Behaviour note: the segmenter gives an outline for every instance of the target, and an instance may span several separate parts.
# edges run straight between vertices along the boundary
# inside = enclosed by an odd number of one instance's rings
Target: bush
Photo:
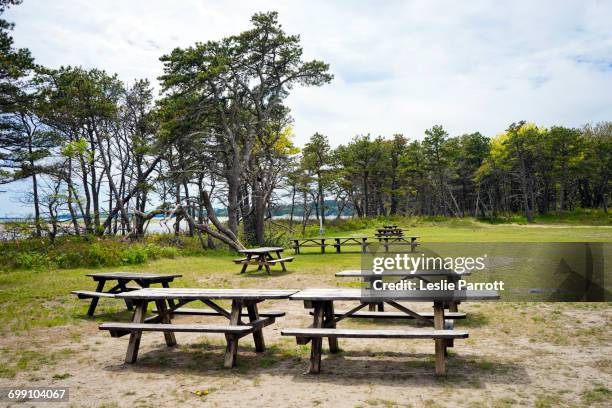
[[[83,267],[106,267],[142,264],[150,260],[165,258],[173,259],[182,255],[200,255],[206,252],[199,246],[198,238],[180,238],[156,237],[148,242],[125,242],[115,237],[103,237],[84,236],[80,237],[59,237],[53,242],[43,238],[34,238],[0,243],[0,270],[54,268],[65,269]]]

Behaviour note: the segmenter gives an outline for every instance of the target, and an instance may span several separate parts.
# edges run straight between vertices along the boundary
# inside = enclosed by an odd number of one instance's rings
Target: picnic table
[[[300,248],[307,247],[321,247],[321,253],[325,253],[325,248],[328,246],[334,246],[336,249],[336,253],[341,253],[341,246],[359,246],[362,248],[362,252],[365,253],[367,246],[367,236],[350,236],[346,237],[321,237],[315,238],[293,239],[295,254],[300,254]],[[332,244],[327,242],[335,242]]]
[[[457,283],[461,276],[467,276],[472,274],[468,271],[460,273],[450,269],[442,269],[438,270],[417,270],[412,272],[404,270],[386,270],[379,274],[369,270],[346,270],[340,271],[335,274],[336,277],[351,278],[360,278],[372,285],[375,280],[382,280],[383,277],[397,277],[401,279],[411,279],[415,278],[427,282],[431,282],[431,278],[437,278],[442,277],[453,283]],[[459,302],[449,302],[444,305],[451,312],[458,312],[458,306]],[[384,303],[376,304],[369,304],[369,310],[373,311],[377,305],[379,311],[384,311]]]
[[[403,236],[404,232],[404,230],[400,228],[398,228],[394,226],[384,226],[386,227],[377,229],[377,233],[374,235],[377,237],[385,237],[392,236],[396,237]]]
[[[280,262],[283,271],[286,271],[285,262],[292,262],[294,258],[292,257],[282,257],[281,253],[285,249],[281,247],[260,247],[258,248],[254,248],[239,250],[241,254],[245,255],[245,257],[233,260],[235,264],[243,264],[240,274],[244,273],[249,265],[257,265],[259,270],[265,267],[268,274],[271,274],[270,269],[270,265],[275,265]],[[277,257],[275,258],[271,253],[275,253]]]
[[[399,236],[387,235],[379,236],[377,235],[378,242],[385,247],[385,252],[389,252],[389,247],[393,245],[409,245],[411,248],[411,252],[414,252],[416,248],[420,243],[416,242],[419,236]]]
[[[88,291],[84,290],[72,291],[71,293],[77,295],[79,299],[92,299],[86,315],[93,316],[98,303],[99,298],[115,298],[118,294],[143,288],[147,288],[153,284],[161,284],[163,288],[168,288],[170,283],[176,278],[181,277],[181,274],[157,274],[129,272],[105,272],[101,273],[97,273],[85,274],[90,277],[97,283],[96,291]],[[116,281],[117,283],[108,290],[103,291],[107,281]],[[126,307],[131,310],[133,305],[128,301],[126,301]],[[126,286],[132,281],[139,286],[135,287]]]
[[[141,337],[143,331],[156,331],[163,332],[167,346],[177,345],[174,332],[219,333],[225,335],[227,345],[225,355],[224,366],[228,368],[235,366],[239,339],[250,334],[253,335],[256,351],[261,352],[265,351],[265,343],[262,329],[275,322],[275,318],[284,316],[285,312],[260,312],[257,304],[270,299],[286,299],[296,290],[232,289],[165,288],[149,288],[117,294],[117,297],[129,300],[135,305],[135,312],[131,323],[120,322],[104,323],[98,329],[108,330],[113,338],[130,334],[125,363],[136,363]],[[176,324],[171,321],[177,314],[184,315],[223,316],[229,320],[228,324]],[[187,309],[182,306],[193,301],[200,301],[211,309]],[[231,300],[231,309],[227,310],[218,304],[218,300]],[[149,302],[155,303],[156,307],[152,316],[146,317]],[[165,301],[175,300],[176,304],[168,308]],[[247,322],[241,321],[245,314],[243,308],[246,308]]]
[[[364,295],[360,289],[332,288],[334,289],[305,289],[290,296],[291,300],[304,301],[304,308],[313,309],[313,322],[310,327],[282,329],[281,334],[285,336],[295,336],[299,345],[311,342],[310,373],[319,373],[321,366],[322,338],[328,337],[330,353],[339,352],[338,338],[380,338],[431,339],[435,340],[435,358],[436,374],[445,374],[445,358],[448,341],[468,337],[468,332],[463,330],[445,329],[445,315],[444,302],[483,300],[499,299],[499,294],[495,291],[399,291],[395,297],[383,296],[377,297]],[[337,323],[356,314],[359,310],[371,303],[385,302],[409,318],[416,319],[434,328],[431,329],[336,329]],[[433,302],[433,318],[423,313],[418,313],[399,303],[400,301],[417,302]],[[346,312],[335,312],[334,305],[338,301],[350,301],[357,302],[356,306]],[[380,312],[373,312],[379,315],[369,316],[373,318],[382,317]]]

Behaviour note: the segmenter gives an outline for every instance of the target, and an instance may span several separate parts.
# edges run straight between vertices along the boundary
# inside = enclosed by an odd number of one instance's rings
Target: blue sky
[[[160,56],[175,48],[236,33],[249,27],[249,17],[256,11],[277,10],[286,32],[301,34],[305,57],[326,60],[335,75],[333,83],[324,87],[295,89],[288,101],[295,123],[296,142],[301,145],[316,131],[326,134],[334,145],[346,142],[357,134],[389,135],[400,133],[412,138],[422,138],[424,129],[440,123],[453,135],[476,131],[492,136],[504,130],[509,123],[523,119],[547,126],[558,124],[576,126],[612,118],[612,2],[608,1],[337,1],[224,1],[184,0],[177,2],[151,0],[143,1],[25,0],[23,4],[8,11],[7,18],[16,23],[14,34],[16,45],[30,48],[38,63],[48,66],[73,65],[102,68],[128,81],[144,77],[154,81],[161,72]],[[0,194],[0,216],[24,210],[12,201],[24,187],[7,186],[9,193]]]

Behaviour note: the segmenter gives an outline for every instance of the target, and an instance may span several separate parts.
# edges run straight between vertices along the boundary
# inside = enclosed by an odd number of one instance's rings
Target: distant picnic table
[[[143,331],[154,331],[163,332],[167,346],[176,346],[175,332],[218,333],[225,335],[227,345],[225,355],[224,366],[228,368],[235,366],[239,339],[253,333],[256,352],[265,352],[265,343],[262,329],[275,322],[276,317],[284,316],[285,312],[260,312],[257,304],[270,299],[286,299],[297,290],[238,289],[161,288],[148,288],[119,294],[116,297],[131,301],[136,307],[131,323],[119,322],[104,323],[99,326],[99,330],[108,330],[113,338],[131,334],[125,358],[126,363],[136,363],[141,337]],[[223,316],[229,320],[228,324],[178,324],[171,322],[175,315]],[[211,309],[191,309],[183,308],[184,304],[199,300]],[[148,306],[151,302],[155,303],[156,309],[151,317],[146,317]],[[218,303],[219,300],[231,300],[231,309],[227,310]],[[174,301],[173,306],[167,307],[167,302]],[[248,317],[248,322],[241,321],[244,316]],[[246,307],[246,315],[242,309]]]
[[[385,227],[378,229],[377,228],[377,233],[374,235],[377,237],[398,237],[403,236],[404,232],[404,230],[395,226],[385,226]]]
[[[446,349],[450,344],[450,340],[468,338],[468,332],[463,330],[445,329],[445,318],[459,318],[458,314],[445,314],[444,306],[445,302],[450,302],[499,299],[499,294],[495,291],[426,291],[400,292],[394,297],[379,297],[365,296],[360,289],[332,288],[334,289],[305,289],[290,296],[291,300],[303,301],[305,308],[312,309],[313,321],[311,327],[282,329],[281,334],[285,336],[294,336],[299,345],[311,342],[310,373],[319,373],[321,366],[322,339],[328,337],[330,353],[339,352],[338,338],[391,338],[420,339],[429,338],[435,340],[435,365],[437,374],[444,374]],[[388,318],[403,318],[416,319],[434,328],[432,329],[337,329],[337,323],[349,317]],[[357,312],[369,304],[384,302],[398,310],[401,313],[375,312],[367,312],[360,317]],[[434,308],[433,315],[414,311],[399,303],[399,301],[418,302],[433,302]],[[355,301],[357,305],[348,311],[336,312],[333,304],[337,301]]]
[[[286,271],[285,262],[292,262],[294,258],[292,257],[282,257],[281,253],[285,249],[281,247],[260,247],[258,248],[254,248],[239,250],[239,252],[245,256],[244,258],[234,259],[234,263],[243,265],[240,273],[244,273],[249,265],[257,265],[259,270],[265,267],[267,273],[271,274],[270,269],[270,265],[275,265],[280,262],[283,271]],[[275,253],[277,257],[276,258],[271,254]]]
[[[350,236],[348,237],[318,237],[312,238],[292,239],[293,243],[293,248],[296,254],[300,254],[300,248],[309,247],[320,247],[321,253],[325,253],[326,246],[334,246],[336,250],[336,253],[341,253],[341,246],[359,246],[362,248],[362,252],[365,253],[367,245],[367,236]]]
[[[389,252],[389,247],[393,246],[402,245],[409,245],[412,253],[420,243],[416,242],[419,236],[390,235],[383,235],[381,236],[376,236],[376,238],[380,244],[384,246],[385,252]]]
[[[183,276],[180,274],[159,274],[128,272],[105,272],[101,273],[97,273],[85,274],[98,284],[95,291],[79,290],[70,292],[78,296],[79,299],[92,299],[87,314],[89,317],[93,316],[98,303],[99,298],[114,298],[120,293],[132,291],[142,288],[147,288],[153,284],[161,284],[162,287],[168,288],[170,283],[176,278]],[[116,281],[117,283],[108,290],[103,291],[107,281]],[[131,310],[133,305],[128,301],[126,301],[126,307]],[[134,287],[126,286],[131,282],[137,283],[138,287]]]

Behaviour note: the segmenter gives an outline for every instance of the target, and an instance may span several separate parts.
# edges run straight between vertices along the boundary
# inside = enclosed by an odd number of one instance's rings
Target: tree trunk
[[[321,173],[319,172],[317,173],[318,185],[318,189],[320,205],[319,204],[321,219],[321,221],[324,226],[325,222],[325,209],[324,200],[323,187]]]

